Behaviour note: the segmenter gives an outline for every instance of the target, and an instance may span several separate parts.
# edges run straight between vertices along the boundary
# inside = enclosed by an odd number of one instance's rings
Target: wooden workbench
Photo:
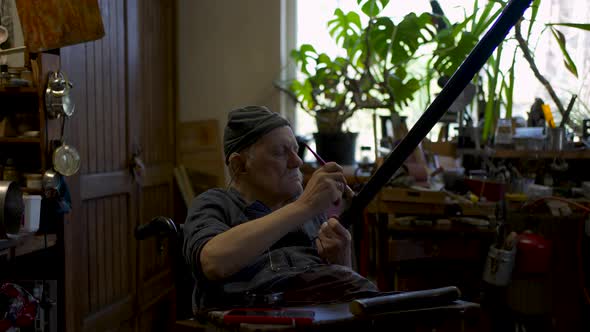
[[[470,301],[478,296],[478,287],[487,250],[495,235],[495,203],[475,203],[437,191],[420,191],[411,189],[387,187],[383,189],[368,207],[365,216],[365,227],[360,263],[361,273],[375,278],[380,289],[386,291],[406,291],[455,285],[460,287]],[[463,221],[469,218],[482,221],[482,225],[473,225]]]

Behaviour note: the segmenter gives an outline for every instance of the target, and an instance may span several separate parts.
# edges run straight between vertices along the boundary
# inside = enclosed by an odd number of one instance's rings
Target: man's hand
[[[351,254],[351,235],[349,231],[340,224],[338,220],[334,218],[330,218],[328,221],[324,222],[320,228],[316,241],[316,245],[318,249],[318,255],[330,263],[337,264],[345,266],[352,267]]]
[[[315,214],[323,213],[341,200],[344,192],[347,190],[346,181],[344,176],[342,167],[334,162],[329,162],[314,172],[307,184],[302,194],[297,201],[305,206],[305,208],[311,211]]]

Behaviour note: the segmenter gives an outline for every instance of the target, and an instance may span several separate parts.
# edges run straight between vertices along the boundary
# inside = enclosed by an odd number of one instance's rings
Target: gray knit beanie
[[[267,107],[261,106],[247,106],[230,111],[228,115],[228,121],[224,131],[224,151],[226,164],[229,164],[229,156],[234,152],[238,152],[247,147],[253,144],[261,137],[275,128],[286,126],[290,126],[289,122],[277,113],[270,111]]]

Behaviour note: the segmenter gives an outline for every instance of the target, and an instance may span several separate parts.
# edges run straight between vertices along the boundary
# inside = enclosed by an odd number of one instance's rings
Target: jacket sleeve
[[[205,192],[194,199],[191,204],[184,226],[183,254],[187,263],[190,267],[197,281],[205,280],[200,260],[200,253],[205,244],[212,238],[230,228],[228,218],[226,204],[229,204],[227,198],[220,192],[214,189]]]

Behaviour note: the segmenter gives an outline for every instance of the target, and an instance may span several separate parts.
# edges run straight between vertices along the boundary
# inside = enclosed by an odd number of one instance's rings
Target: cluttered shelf
[[[371,176],[370,172],[367,171],[361,168],[357,165],[342,165],[344,175],[346,180],[349,185],[357,185],[362,184],[368,180]],[[320,166],[316,163],[304,163],[301,168],[301,171],[303,175],[303,182],[306,183],[310,179],[312,175]]]
[[[540,150],[525,150],[503,149],[495,149],[487,148],[485,149],[457,149],[457,153],[461,155],[465,155],[484,156],[498,158],[528,158],[532,159],[547,158],[580,159],[590,159],[590,149],[577,149],[556,151]]]

